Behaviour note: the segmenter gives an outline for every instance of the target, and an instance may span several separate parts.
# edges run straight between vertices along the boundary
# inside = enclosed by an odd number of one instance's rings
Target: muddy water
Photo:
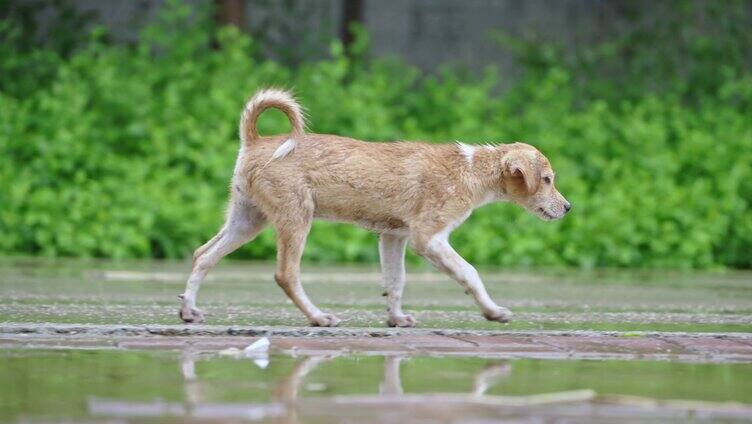
[[[108,421],[119,418],[134,422],[169,419],[179,423],[189,418],[199,421],[332,422],[409,422],[418,418],[431,422],[461,422],[504,418],[534,421],[548,417],[570,418],[581,422],[643,418],[681,421],[689,417],[715,419],[746,419],[751,411],[725,403],[686,407],[687,400],[752,403],[752,366],[733,364],[695,364],[645,361],[515,360],[419,356],[318,356],[296,357],[274,354],[265,361],[223,356],[215,352],[165,351],[0,349],[0,422]],[[626,395],[657,399],[685,399],[685,403],[669,408],[627,397],[628,403],[615,401],[613,395]],[[554,393],[548,398],[537,395]]]

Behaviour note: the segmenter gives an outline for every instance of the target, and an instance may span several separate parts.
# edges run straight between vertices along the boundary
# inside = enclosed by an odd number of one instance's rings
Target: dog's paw
[[[182,306],[179,312],[179,315],[182,321],[186,323],[193,323],[197,324],[203,322],[204,318],[203,313],[199,310],[195,308],[191,308],[186,306]]]
[[[393,327],[415,327],[417,323],[416,319],[411,315],[405,314],[403,315],[390,316],[387,322],[388,326]]]
[[[312,326],[329,327],[334,327],[339,325],[340,321],[335,315],[326,313],[322,313],[322,314],[315,316],[311,318],[311,322]]]
[[[510,310],[504,307],[499,306],[493,311],[484,312],[483,315],[487,320],[492,321],[496,321],[502,323],[507,323],[511,321],[513,314]]]

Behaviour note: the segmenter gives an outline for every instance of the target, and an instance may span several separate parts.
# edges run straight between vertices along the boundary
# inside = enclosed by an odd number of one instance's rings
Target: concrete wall
[[[568,0],[564,1],[548,0],[467,0],[463,1],[447,0],[406,0],[402,1],[367,2],[366,20],[373,37],[373,52],[378,55],[396,54],[425,69],[433,69],[442,64],[449,62],[461,63],[473,69],[479,69],[486,65],[492,64],[507,68],[512,67],[512,59],[508,51],[501,49],[493,34],[501,30],[515,35],[560,40],[571,45],[591,40],[599,30],[604,1],[594,0]]]
[[[659,19],[662,13],[671,13],[669,2],[655,3],[644,0],[365,0],[365,24],[371,35],[372,53],[377,56],[397,56],[426,70],[435,70],[440,64],[454,62],[478,71],[487,65],[499,66],[505,75],[514,75],[516,71],[512,55],[495,41],[493,34],[500,31],[530,39],[552,40],[571,47],[594,42],[634,24],[625,19],[631,10],[648,8]],[[337,37],[341,18],[342,0],[246,0],[246,21],[249,32],[259,39],[266,53],[279,59],[294,63],[327,55],[331,39]],[[117,40],[134,40],[138,26],[150,20],[165,0],[71,0],[79,10],[94,11],[99,15],[99,22],[106,25]],[[207,0],[187,0],[189,4],[198,5]]]

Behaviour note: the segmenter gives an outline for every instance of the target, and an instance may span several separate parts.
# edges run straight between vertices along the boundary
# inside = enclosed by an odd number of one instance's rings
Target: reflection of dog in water
[[[180,316],[184,322],[199,322],[204,318],[196,306],[196,295],[206,275],[222,258],[254,238],[270,223],[275,227],[277,235],[277,261],[276,282],[314,326],[336,326],[340,321],[335,315],[321,311],[306,295],[300,280],[300,262],[307,237],[314,218],[353,223],[380,234],[379,250],[390,326],[413,327],[416,319],[402,311],[402,294],[405,283],[404,258],[406,245],[458,282],[474,299],[486,320],[508,322],[512,315],[507,308],[497,305],[486,291],[477,271],[449,245],[449,234],[467,219],[475,208],[494,201],[512,202],[545,220],[559,219],[569,211],[571,206],[555,187],[555,174],[548,159],[533,146],[522,143],[476,146],[459,143],[433,144],[414,142],[374,143],[339,136],[305,133],[301,107],[288,92],[272,89],[258,91],[249,101],[242,112],[239,131],[241,143],[231,183],[230,200],[225,224],[215,236],[195,251],[192,271],[181,298]],[[261,112],[273,107],[286,114],[292,126],[291,135],[260,137],[256,125]]]
[[[474,376],[473,388],[471,392],[473,395],[480,396],[484,395],[490,387],[507,377],[511,371],[511,365],[506,361],[496,361],[488,365]],[[403,356],[386,356],[384,363],[383,378],[380,386],[380,394],[385,395],[400,395],[404,393],[401,382],[400,369],[402,361],[407,358]]]
[[[272,400],[284,406],[284,412],[279,415],[286,418],[279,422],[297,422],[297,405],[301,388],[305,387],[305,380],[310,373],[324,363],[335,359],[337,355],[319,355],[315,356],[307,356],[298,361],[291,372],[272,389]],[[401,366],[403,361],[409,361],[409,357],[398,355],[393,356],[384,356],[384,363],[382,373],[382,378],[379,384],[379,396],[386,398],[403,395],[404,391],[401,380]],[[511,373],[511,364],[506,361],[492,361],[474,375],[472,389],[470,394],[474,396],[483,396],[494,385],[499,383]],[[185,354],[181,358],[181,367],[186,385],[186,393],[188,402],[195,405],[205,401],[194,371],[194,364],[197,358],[195,355]],[[338,401],[342,402],[346,396],[340,396]]]
[[[334,359],[338,355],[320,355],[304,357],[297,362],[290,373],[270,389],[271,401],[255,403],[219,403],[212,400],[212,391],[216,389],[212,381],[202,381],[195,371],[196,362],[215,356],[195,353],[188,349],[182,352],[179,362],[181,374],[184,380],[185,403],[181,404],[157,401],[150,403],[129,402],[92,398],[88,401],[89,413],[96,415],[125,418],[130,417],[144,418],[149,417],[184,416],[212,419],[260,419],[283,423],[297,423],[299,415],[318,416],[346,411],[358,410],[358,405],[394,402],[406,396],[437,396],[441,393],[405,394],[401,380],[401,364],[411,358],[403,356],[385,356],[381,380],[378,387],[379,395],[375,396],[355,394],[300,399],[300,391],[306,387],[306,377],[321,365]],[[510,373],[511,365],[505,361],[495,361],[474,375],[472,389],[466,396],[473,398],[483,396],[491,386],[504,379]],[[249,360],[247,366],[253,366]]]

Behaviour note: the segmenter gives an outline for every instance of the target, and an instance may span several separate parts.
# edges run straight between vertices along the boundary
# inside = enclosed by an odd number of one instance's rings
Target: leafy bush
[[[333,42],[331,58],[291,69],[252,54],[256,47],[251,39],[228,27],[215,32],[204,15],[196,16],[186,7],[176,3],[145,31],[134,46],[108,46],[96,34],[68,57],[46,49],[14,50],[12,43],[3,43],[0,64],[0,252],[66,256],[129,257],[185,257],[219,228],[237,147],[237,119],[246,97],[263,85],[293,86],[311,118],[311,131],[346,135],[369,140],[405,139],[478,142],[525,140],[537,146],[550,158],[557,172],[559,189],[573,202],[573,212],[562,221],[547,224],[511,205],[489,205],[477,211],[452,237],[457,249],[473,263],[498,265],[549,265],[650,267],[751,267],[752,258],[752,75],[739,66],[718,66],[692,81],[711,80],[700,90],[677,83],[663,89],[618,96],[618,86],[594,74],[584,90],[579,65],[554,60],[539,64],[502,96],[496,95],[501,75],[491,68],[478,78],[450,68],[432,76],[393,60],[362,60],[368,39],[363,34],[349,54]],[[312,261],[377,261],[376,236],[350,226],[318,222],[309,238],[305,257]],[[273,258],[276,247],[272,229],[234,254],[243,258]],[[282,115],[271,111],[260,120],[261,133],[284,133],[289,129]],[[3,21],[0,30],[6,41],[13,30],[12,22]],[[599,97],[591,88],[609,86],[609,96]],[[43,66],[28,74],[17,70]],[[23,88],[14,83],[23,76]]]

